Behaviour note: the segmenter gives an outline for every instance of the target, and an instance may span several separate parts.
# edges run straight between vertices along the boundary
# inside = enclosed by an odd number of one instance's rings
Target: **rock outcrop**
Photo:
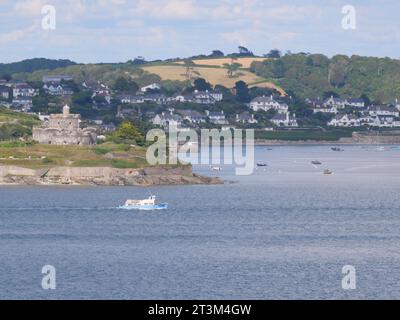
[[[152,167],[141,169],[120,169],[108,167],[56,167],[44,169],[31,169],[14,166],[0,166],[0,184],[25,185],[88,185],[111,186],[137,186],[164,185],[199,184],[218,184],[222,182],[217,178],[204,177],[193,173],[191,166],[161,167]]]

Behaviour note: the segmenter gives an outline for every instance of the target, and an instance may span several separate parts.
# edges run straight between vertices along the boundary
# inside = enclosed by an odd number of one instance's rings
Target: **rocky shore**
[[[56,167],[40,169],[32,169],[15,166],[6,166],[0,166],[0,185],[71,185],[116,186],[142,186],[165,185],[184,185],[207,184],[222,184],[221,180],[214,177],[203,177],[192,172],[191,166],[163,167],[152,167],[141,169],[120,169],[108,167]]]

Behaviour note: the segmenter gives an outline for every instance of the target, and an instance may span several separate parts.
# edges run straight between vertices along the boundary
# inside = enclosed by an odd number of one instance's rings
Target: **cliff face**
[[[0,166],[0,184],[27,185],[88,185],[111,186],[131,186],[140,185],[144,186],[153,185],[169,185],[192,184],[218,184],[222,182],[217,178],[212,178],[204,177],[194,174],[190,166],[174,167],[154,167],[142,169],[119,169],[107,167],[58,167],[36,170],[13,166]]]

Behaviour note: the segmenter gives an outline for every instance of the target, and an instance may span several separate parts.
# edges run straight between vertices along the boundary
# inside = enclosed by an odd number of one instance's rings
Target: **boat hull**
[[[118,207],[119,209],[130,210],[145,210],[149,211],[154,210],[163,210],[168,209],[168,204],[164,203],[163,204],[149,205],[125,205]]]

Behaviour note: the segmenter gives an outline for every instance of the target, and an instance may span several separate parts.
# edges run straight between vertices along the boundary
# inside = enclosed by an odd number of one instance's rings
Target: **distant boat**
[[[327,169],[325,169],[323,173],[325,174],[323,175],[330,175],[334,173],[330,170],[328,169]]]
[[[333,151],[340,152],[345,150],[338,147],[332,147],[331,150]]]
[[[216,171],[220,171],[223,169],[220,167],[211,167],[211,170]]]
[[[119,207],[119,209],[138,210],[161,210],[169,208],[167,203],[156,204],[156,196],[154,195],[150,195],[148,199],[140,200],[127,200],[124,205]]]
[[[322,165],[322,163],[320,161],[316,160],[315,160],[311,162],[313,165]]]
[[[266,167],[269,166],[265,163],[257,163],[257,166],[260,167]]]

